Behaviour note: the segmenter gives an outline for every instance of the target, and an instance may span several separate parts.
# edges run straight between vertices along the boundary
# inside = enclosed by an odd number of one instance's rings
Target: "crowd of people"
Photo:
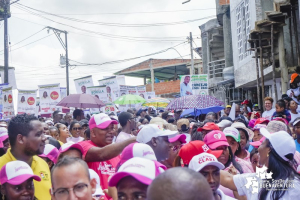
[[[102,113],[85,116],[83,110],[77,109],[72,113],[53,112],[52,117],[47,119],[25,114],[17,115],[8,121],[0,121],[0,179],[2,199],[11,200],[51,200],[77,199],[86,200],[96,199],[123,200],[211,200],[250,199],[257,200],[298,199],[300,193],[300,115],[297,101],[284,94],[282,99],[275,102],[270,96],[264,99],[264,113],[256,104],[252,105],[251,101],[245,100],[240,104],[227,105],[222,112],[210,113],[196,117],[191,115],[181,116],[183,110],[158,110],[153,107],[127,110],[127,112],[106,114]]]

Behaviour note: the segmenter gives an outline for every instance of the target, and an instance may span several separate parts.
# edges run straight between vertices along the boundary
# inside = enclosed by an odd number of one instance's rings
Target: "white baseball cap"
[[[220,121],[217,125],[222,128],[226,127],[230,127],[232,124],[232,122],[228,120],[224,119],[225,120]]]
[[[223,132],[225,135],[225,136],[229,136],[233,138],[238,142],[240,142],[240,135],[239,131],[235,128],[231,127],[228,127],[224,129]]]
[[[99,176],[93,169],[89,169],[90,178],[91,180],[94,179],[96,180],[96,189],[95,194],[94,192],[92,196],[105,195],[102,189],[100,184],[100,180]]]
[[[164,129],[159,128],[159,126],[155,124],[147,124],[149,125],[145,125],[139,132],[137,136],[137,142],[141,143],[145,143],[145,144],[149,142],[153,137],[155,138],[163,136],[169,136],[173,135],[177,133],[177,131],[164,130]]]
[[[150,185],[155,178],[161,173],[165,171],[163,169],[161,166],[163,165],[158,162],[143,158],[135,157],[134,157],[124,163],[119,169],[117,173],[113,175],[109,182],[109,187],[113,187],[117,186],[118,182],[122,179],[126,177],[130,176],[134,178],[138,181],[146,185]]]
[[[225,168],[225,166],[220,162],[217,159],[214,155],[207,153],[201,153],[201,154],[194,156],[190,162],[188,167],[193,170],[197,171],[197,172],[201,171],[204,167],[212,165],[217,167],[221,170]]]
[[[285,157],[285,156],[289,154],[293,154],[294,155],[296,151],[296,145],[294,140],[293,139],[287,132],[283,131],[276,132],[271,134],[266,128],[261,128],[260,131],[261,134],[268,139],[276,152],[280,157],[286,161],[289,161],[289,159]]]
[[[44,150],[43,154],[39,155],[39,157],[42,157],[50,159],[53,163],[56,163],[58,155],[59,155],[59,153],[58,149],[54,146],[50,144],[46,144]]]
[[[12,185],[19,185],[29,179],[32,178],[37,181],[41,181],[41,179],[39,176],[35,175],[34,174],[30,166],[26,163],[22,161],[16,160],[18,161],[13,161],[9,162],[1,168],[0,175],[0,182],[2,186],[4,183],[8,183]]]
[[[64,144],[63,144],[60,149],[59,152],[59,154],[63,153],[67,151],[71,148],[74,148],[79,150],[82,154],[83,156],[84,152],[84,151],[81,145],[77,143],[72,142],[68,142]]]
[[[111,124],[118,124],[118,121],[114,120],[111,119],[108,115],[103,113],[101,113],[93,115],[89,121],[89,128],[92,129],[96,127],[100,129],[105,129]]]
[[[0,148],[3,148],[4,146],[3,141],[7,139],[9,137],[8,134],[7,129],[3,127],[0,127]]]

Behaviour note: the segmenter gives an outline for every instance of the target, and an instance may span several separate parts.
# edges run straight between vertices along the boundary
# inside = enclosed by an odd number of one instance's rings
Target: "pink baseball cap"
[[[251,145],[256,148],[258,148],[263,142],[263,141],[267,138],[263,137],[258,141],[254,142],[250,142],[250,146]]]
[[[97,127],[97,128],[101,129],[105,129],[111,124],[117,124],[119,123],[115,120],[111,120],[111,118],[107,115],[103,113],[99,113],[101,114],[97,114],[93,115],[89,121],[89,128],[92,129]]]
[[[0,148],[3,148],[4,147],[3,142],[4,141],[8,138],[8,133],[6,128],[2,127],[0,127]]]
[[[39,155],[39,157],[47,158],[51,160],[54,163],[56,163],[58,155],[59,155],[59,153],[58,149],[54,146],[50,144],[46,144],[44,150],[43,154]]]
[[[168,138],[170,143],[177,142],[175,141],[179,141],[183,144],[186,143],[186,135],[182,134],[179,134],[178,132],[173,135],[169,135]]]
[[[81,145],[77,143],[72,142],[68,142],[64,144],[63,144],[60,149],[59,152],[59,154],[63,153],[67,151],[71,148],[74,148],[79,150],[82,154],[83,156],[84,152],[84,151]]]
[[[227,143],[227,139],[225,135],[222,131],[216,131],[218,130],[210,132],[205,136],[203,141],[207,144],[209,148],[214,149],[218,148],[220,146],[229,146],[228,141]]]
[[[143,158],[135,157],[125,162],[119,169],[117,173],[113,175],[109,182],[109,187],[116,187],[120,180],[126,177],[130,176],[134,178],[138,181],[146,185],[150,185],[155,178],[165,170],[161,167],[162,165],[158,162]]]
[[[153,150],[149,145],[142,143],[133,143],[129,145],[122,151],[120,160],[118,164],[118,166],[119,166],[123,165],[126,161],[132,158],[137,157],[148,159],[153,161],[157,161],[157,159]]]
[[[18,161],[12,161],[3,166],[0,172],[0,181],[1,185],[8,183],[12,185],[18,185],[31,178],[32,178],[37,181],[41,181],[41,179],[39,176],[35,175],[34,174],[32,170],[28,164],[22,161],[16,160]]]

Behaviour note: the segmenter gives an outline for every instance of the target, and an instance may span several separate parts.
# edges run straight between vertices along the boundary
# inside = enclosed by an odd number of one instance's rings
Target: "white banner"
[[[13,117],[14,115],[14,104],[12,92],[12,87],[10,87],[8,88],[2,89],[3,103],[3,118],[5,119],[9,119]]]
[[[137,95],[137,86],[127,86],[127,94]]]
[[[208,95],[208,78],[207,74],[200,74],[198,75],[188,75],[180,76],[180,94],[181,96],[194,95]]]
[[[86,92],[87,87],[89,87],[94,86],[92,78],[92,76],[86,76],[88,77],[83,77],[78,79],[74,79],[75,86],[76,88],[77,94],[85,94]]]
[[[60,89],[61,99],[65,98],[67,96],[67,92],[66,88],[62,87]]]
[[[100,86],[101,86],[105,85],[107,93],[108,101],[112,103],[114,101],[120,96],[120,85],[124,85],[125,81],[125,77],[123,76],[112,76],[114,77],[105,78],[107,79],[98,80]],[[120,82],[121,84],[118,83]]]
[[[147,92],[147,99],[150,99],[155,98],[155,92]]]
[[[138,95],[145,99],[148,97],[146,97],[147,95],[146,90],[146,86],[136,86],[137,94]]]
[[[8,87],[12,87],[12,89],[17,89],[15,74],[15,69],[13,68],[9,68],[8,73],[8,83],[9,81]],[[4,67],[0,67],[0,71],[1,79],[2,83],[4,83]]]
[[[37,90],[18,90],[18,105],[17,114],[25,114],[23,113],[32,114],[36,114],[36,102]]]
[[[105,86],[95,86],[91,87],[87,87],[87,94],[93,95],[94,96],[100,100],[104,103],[107,104],[108,102],[108,100],[106,88]],[[99,113],[100,111],[100,109],[98,108],[91,108],[90,111],[91,114]]]
[[[8,87],[8,84],[0,84],[0,113],[2,113],[0,116],[0,119],[2,119],[3,114],[3,97],[2,93],[4,93],[2,91],[3,89]]]
[[[61,107],[57,107],[56,105],[61,101],[60,90],[60,84],[52,84],[48,85],[39,85],[38,88],[39,86],[40,105],[40,113],[43,114],[51,114],[56,110],[61,110]]]

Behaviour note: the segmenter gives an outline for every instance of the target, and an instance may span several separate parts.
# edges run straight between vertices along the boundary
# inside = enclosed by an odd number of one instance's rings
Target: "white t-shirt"
[[[291,122],[292,122],[298,117],[300,117],[300,113],[294,114],[290,112],[292,111],[289,111],[291,115]]]
[[[262,115],[262,117],[267,119],[270,120],[271,120],[271,119],[273,115],[276,110],[274,107],[273,109],[272,109],[268,111],[264,111]]]
[[[191,135],[187,133],[184,133],[182,134],[186,135],[186,143],[189,143],[191,140]]]
[[[181,96],[187,96],[186,92],[188,92],[192,93],[193,92],[190,86],[185,84],[186,83],[181,83],[180,86],[180,92]]]
[[[70,137],[65,140],[68,142],[72,142],[77,143],[85,140],[84,139],[83,137],[74,138],[76,137]]]
[[[221,200],[236,200],[236,199],[231,197],[224,194],[223,191],[218,189],[217,192],[217,193],[221,198]]]
[[[247,178],[250,177],[255,177],[256,179],[256,173],[249,173],[245,174],[242,174],[234,175],[233,178],[234,183],[237,188],[238,192],[239,195],[241,196],[246,195],[247,199],[248,200],[255,200],[259,199],[259,195],[258,195],[260,191],[257,193],[252,193],[252,188],[247,189],[245,185],[248,183]],[[299,198],[300,194],[300,189],[299,191],[300,185],[300,180],[298,179],[293,181],[294,185],[294,187],[287,190],[282,198],[279,199],[284,200],[295,200]],[[267,196],[266,200],[272,200],[271,197],[271,195],[272,191],[269,191]]]
[[[292,91],[293,91],[295,96],[299,96],[300,94],[300,88],[299,87],[295,89],[289,89],[286,94],[289,96],[291,95]],[[293,95],[292,98],[292,99],[299,104],[300,104],[300,103],[297,99],[297,97],[296,99]]]
[[[124,141],[130,138],[135,137],[133,135],[126,133],[122,131],[123,132],[120,132],[116,139],[115,143],[116,141],[116,143]]]

